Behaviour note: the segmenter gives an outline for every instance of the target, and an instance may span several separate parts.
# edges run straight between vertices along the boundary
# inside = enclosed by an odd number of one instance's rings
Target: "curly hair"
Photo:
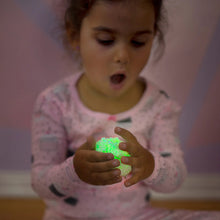
[[[127,1],[129,0],[68,0],[68,6],[66,10],[64,18],[66,34],[64,38],[64,44],[67,49],[70,49],[69,44],[76,37],[77,37],[80,31],[82,22],[83,20],[88,14],[93,5],[98,1],[114,2],[118,2]],[[162,56],[164,52],[165,48],[165,42],[164,37],[166,29],[168,25],[166,17],[166,11],[163,4],[163,0],[145,0],[146,2],[150,1],[153,5],[155,12],[155,21],[154,28],[156,35],[158,43],[157,52],[156,50],[157,55],[155,60],[158,61]]]

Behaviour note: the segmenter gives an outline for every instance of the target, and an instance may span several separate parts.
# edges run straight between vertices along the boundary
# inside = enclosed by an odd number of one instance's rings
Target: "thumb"
[[[87,136],[87,141],[79,148],[82,150],[94,150],[95,148],[96,142],[93,136],[89,136],[88,138]]]
[[[90,148],[88,149],[94,150],[95,149],[96,141],[93,136],[89,136],[88,138],[87,136],[87,146]]]

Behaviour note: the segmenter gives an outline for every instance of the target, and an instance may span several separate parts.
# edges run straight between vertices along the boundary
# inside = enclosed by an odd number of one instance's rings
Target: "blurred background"
[[[166,36],[166,47],[165,54],[158,63],[154,64],[152,56],[149,64],[143,71],[147,76],[164,90],[183,107],[180,123],[180,137],[187,167],[189,172],[189,176],[206,176],[214,177],[214,181],[219,183],[220,171],[220,43],[220,0],[186,0],[182,1],[174,0],[166,0],[165,5],[167,9],[169,26]],[[17,181],[12,177],[18,177],[25,174],[27,182],[29,178],[31,151],[31,118],[34,102],[38,93],[49,85],[66,76],[71,74],[76,67],[73,60],[67,55],[62,45],[62,31],[60,27],[65,6],[62,0],[0,0],[0,75],[0,155],[0,194],[4,195],[6,185]],[[218,198],[220,199],[219,187],[215,186]]]

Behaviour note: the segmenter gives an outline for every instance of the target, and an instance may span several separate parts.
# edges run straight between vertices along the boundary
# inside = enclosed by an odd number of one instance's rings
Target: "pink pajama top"
[[[167,193],[176,190],[182,183],[186,175],[186,169],[178,137],[178,120],[181,109],[178,104],[170,99],[165,92],[160,90],[156,85],[142,77],[146,84],[146,89],[141,99],[138,104],[129,110],[115,115],[93,111],[84,106],[79,97],[76,87],[77,81],[82,73],[76,73],[48,88],[39,95],[36,101],[34,109],[32,127],[32,186],[36,193],[44,200],[48,207],[46,211],[52,213],[60,219],[69,219],[80,218],[89,219],[95,218],[122,219],[122,216],[133,216],[144,208],[149,206],[150,190]],[[85,183],[79,178],[74,169],[73,163],[74,153],[82,144],[86,142],[86,138],[92,134],[97,140],[103,137],[109,137],[116,136],[113,129],[117,126],[122,127],[132,132],[143,147],[149,149],[153,155],[155,160],[155,169],[150,177],[130,187],[126,188],[122,182],[116,184],[105,186],[96,186]]]

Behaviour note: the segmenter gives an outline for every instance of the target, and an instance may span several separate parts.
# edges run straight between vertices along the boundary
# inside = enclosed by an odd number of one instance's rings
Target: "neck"
[[[137,104],[141,97],[145,89],[145,84],[139,80],[125,93],[119,97],[108,97],[100,93],[93,88],[92,88],[88,82],[86,82],[86,78],[82,76],[77,86],[78,92],[81,100],[86,107],[94,111],[101,112],[103,112],[111,114],[115,114],[128,110]]]

